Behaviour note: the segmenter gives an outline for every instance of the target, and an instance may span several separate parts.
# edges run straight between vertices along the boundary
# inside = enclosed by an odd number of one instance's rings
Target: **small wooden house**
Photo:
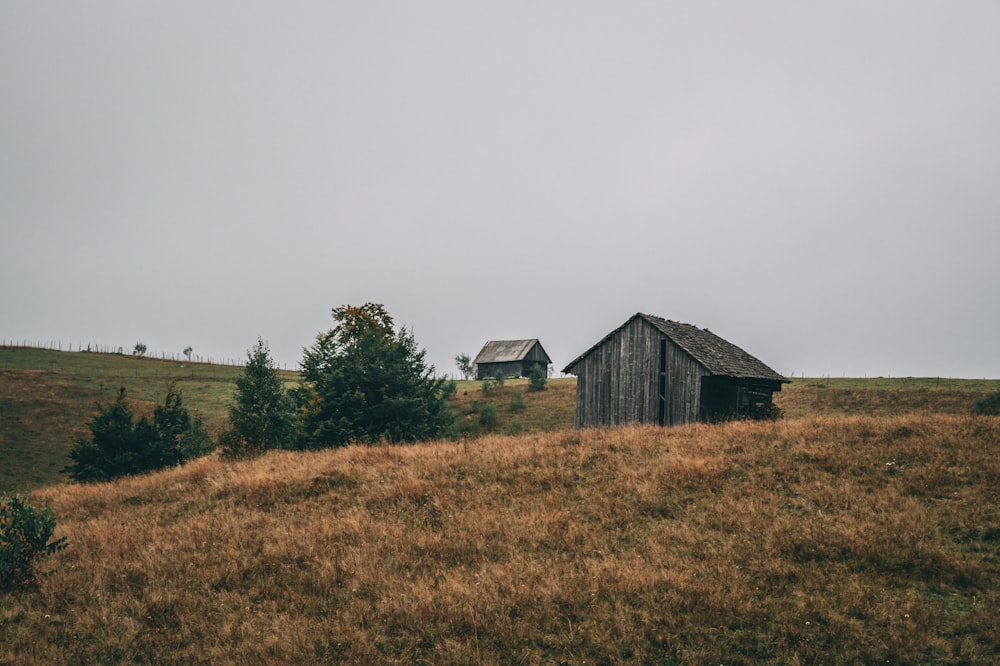
[[[494,378],[499,371],[506,378],[528,377],[534,367],[539,367],[547,373],[551,360],[537,339],[520,340],[488,341],[473,361],[476,368],[476,379],[483,379]]]
[[[631,423],[673,425],[699,421],[716,421],[737,418],[765,418],[773,412],[772,395],[788,380],[748,353],[707,330],[645,314],[637,313],[565,367],[564,372],[577,376],[576,427],[609,426]]]

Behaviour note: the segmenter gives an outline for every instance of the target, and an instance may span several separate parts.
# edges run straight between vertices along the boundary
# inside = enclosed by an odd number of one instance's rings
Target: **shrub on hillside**
[[[63,469],[76,481],[104,481],[127,475],[142,473],[181,463],[209,452],[215,447],[200,418],[191,416],[183,405],[180,393],[171,384],[163,405],[156,406],[151,420],[145,416],[136,422],[126,399],[126,389],[122,386],[115,401],[106,405],[98,403],[98,414],[93,417],[88,425],[90,437],[79,437],[70,453],[72,463]]]
[[[544,368],[539,365],[534,365],[529,373],[529,385],[531,390],[537,391],[544,390],[547,382],[547,374]]]
[[[516,389],[511,396],[510,409],[513,411],[518,411],[523,410],[526,406],[522,389]]]
[[[50,509],[45,506],[39,508],[32,506],[28,496],[1,494],[0,499],[0,589],[9,590],[31,586],[36,580],[36,565],[41,558],[51,555],[66,547],[66,536],[50,542],[55,529],[55,519]]]
[[[491,402],[488,402],[481,406],[479,413],[479,421],[484,428],[491,429],[497,425],[497,410],[496,405]]]
[[[1000,415],[1000,391],[997,392],[984,397],[980,399],[975,403],[974,408],[975,413],[987,415]]]

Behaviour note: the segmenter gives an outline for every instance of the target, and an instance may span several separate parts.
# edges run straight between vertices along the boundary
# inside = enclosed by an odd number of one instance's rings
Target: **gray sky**
[[[558,370],[638,310],[709,328],[785,374],[1000,377],[1000,4],[994,0],[933,1],[450,2],[88,2],[8,0],[0,3],[0,338],[131,347],[140,340],[152,351],[242,359],[259,336],[269,342],[276,360],[293,368],[338,305],[377,301],[410,328],[440,372],[453,372],[456,353],[476,354],[485,340],[539,337]]]

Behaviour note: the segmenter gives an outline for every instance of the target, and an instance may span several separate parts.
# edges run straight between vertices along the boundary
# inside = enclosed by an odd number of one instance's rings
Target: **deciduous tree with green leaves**
[[[305,353],[300,364],[303,384],[295,393],[300,408],[299,441],[303,448],[342,446],[352,442],[371,443],[382,441],[393,443],[432,439],[445,434],[453,419],[446,399],[455,388],[451,380],[434,378],[433,368],[425,363],[425,351],[419,349],[411,331],[403,327],[396,331],[393,320],[382,304],[367,303],[361,306],[345,305],[332,310],[336,325],[332,330],[318,335],[316,341]]]
[[[65,548],[67,540],[66,536],[51,541],[56,523],[51,510],[46,506],[36,507],[31,504],[29,495],[10,494],[0,494],[0,591],[29,587],[34,584],[37,576],[36,565],[41,558],[49,556]]]
[[[456,364],[464,379],[468,380],[475,375],[474,367],[471,356],[466,353],[461,353],[455,357]]]

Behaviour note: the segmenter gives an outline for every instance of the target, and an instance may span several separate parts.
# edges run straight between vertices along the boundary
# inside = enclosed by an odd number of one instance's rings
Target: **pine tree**
[[[282,380],[270,355],[270,350],[266,343],[259,339],[257,343],[248,353],[248,359],[244,370],[236,379],[235,400],[229,410],[231,429],[221,437],[223,452],[227,457],[242,457],[256,455],[270,449],[288,448],[293,444],[294,430],[294,404],[284,388]]]
[[[171,383],[163,405],[155,407],[152,420],[144,416],[136,422],[128,403],[126,388],[120,388],[117,398],[110,404],[98,404],[98,412],[87,425],[90,437],[78,437],[70,454],[72,463],[62,470],[78,481],[104,481],[127,475],[137,474],[179,464],[211,451],[213,444],[199,416],[192,418],[182,403],[181,395]]]
[[[318,336],[315,344],[305,352],[301,365],[303,385],[296,395],[301,409],[300,445],[306,448],[341,446],[352,442],[371,443],[382,441],[393,443],[432,439],[445,433],[453,419],[446,399],[455,386],[450,380],[433,378],[433,368],[425,363],[425,352],[418,347],[412,332],[405,328],[395,331],[392,318],[381,304],[368,303],[362,306],[344,306],[334,309],[335,328]]]

